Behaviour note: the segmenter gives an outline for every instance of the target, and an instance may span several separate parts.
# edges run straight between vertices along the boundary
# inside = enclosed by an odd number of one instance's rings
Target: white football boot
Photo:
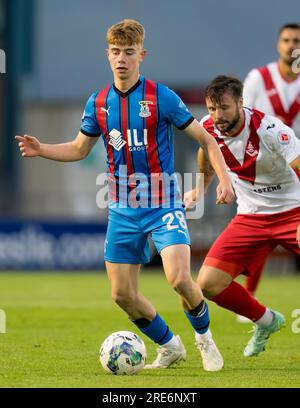
[[[202,359],[203,369],[206,371],[218,371],[222,369],[224,364],[223,358],[211,336],[206,336],[204,335],[200,336],[196,335],[196,346],[200,352]]]
[[[186,351],[184,346],[179,336],[180,335],[176,335],[177,341],[178,339],[179,346],[175,348],[167,347],[162,346],[157,349],[157,357],[152,364],[148,364],[143,368],[146,369],[154,369],[167,368],[171,366],[173,364],[178,363],[183,360],[184,362],[186,359]]]

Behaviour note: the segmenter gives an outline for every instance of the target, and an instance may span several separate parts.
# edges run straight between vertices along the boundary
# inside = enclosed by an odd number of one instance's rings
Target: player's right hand
[[[27,135],[21,136],[18,135],[14,137],[19,143],[19,149],[21,153],[22,157],[34,157],[39,156],[41,148],[41,145],[38,139],[32,136]]]
[[[299,249],[300,247],[300,225],[299,223],[297,230],[297,234],[296,238],[298,243]]]
[[[228,177],[227,180],[220,182],[217,187],[217,198],[216,203],[217,205],[222,204],[229,204],[233,202],[235,198],[234,190],[233,190],[230,179]]]

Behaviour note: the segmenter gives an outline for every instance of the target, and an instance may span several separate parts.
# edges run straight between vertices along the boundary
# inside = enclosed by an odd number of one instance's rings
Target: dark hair
[[[279,36],[280,36],[282,32],[286,29],[295,29],[300,30],[300,24],[296,23],[288,23],[284,25],[280,28],[278,35]]]
[[[239,100],[242,96],[243,92],[243,85],[241,81],[235,77],[227,76],[221,75],[223,76],[218,76],[213,79],[207,87],[205,93],[205,98],[209,98],[213,103],[220,104],[222,97],[224,93],[228,93],[232,95],[235,100]]]

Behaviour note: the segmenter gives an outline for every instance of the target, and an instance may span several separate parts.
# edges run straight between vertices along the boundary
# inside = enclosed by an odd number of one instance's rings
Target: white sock
[[[171,348],[179,348],[180,345],[178,340],[176,336],[172,335],[174,336],[166,343],[162,345],[162,347]]]
[[[262,328],[265,328],[271,325],[273,321],[274,317],[274,314],[270,309],[266,308],[266,310],[262,317],[256,321],[255,322],[256,325]]]
[[[204,334],[201,334],[197,332],[195,332],[195,337],[196,341],[206,341],[212,338],[212,334],[209,328]]]

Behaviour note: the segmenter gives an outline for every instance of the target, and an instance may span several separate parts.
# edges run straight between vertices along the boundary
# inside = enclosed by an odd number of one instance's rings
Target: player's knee
[[[205,269],[201,269],[199,275],[197,279],[197,283],[199,287],[200,287],[202,291],[204,296],[209,299],[213,298],[213,297],[218,295],[222,290],[224,290],[222,283],[217,281],[211,274],[207,273],[206,273]]]
[[[180,295],[185,295],[185,294],[190,292],[192,284],[192,281],[190,277],[183,273],[179,273],[170,283],[173,289]]]
[[[132,291],[125,291],[121,289],[120,290],[116,290],[112,291],[112,298],[115,303],[123,309],[127,309],[129,307],[134,304],[136,296]]]

